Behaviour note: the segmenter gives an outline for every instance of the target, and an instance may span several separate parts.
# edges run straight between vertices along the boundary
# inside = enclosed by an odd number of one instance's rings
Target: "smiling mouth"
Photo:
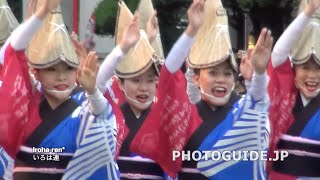
[[[63,91],[67,89],[69,87],[66,85],[58,85],[53,87],[56,88],[54,89],[61,91]]]
[[[149,96],[147,95],[140,95],[136,96],[136,98],[140,103],[144,103],[148,101]]]
[[[223,87],[216,87],[212,89],[212,92],[213,96],[218,97],[225,97],[227,93],[227,89]]]
[[[313,92],[317,90],[319,85],[319,83],[313,82],[306,82],[305,85],[306,88],[309,92]]]

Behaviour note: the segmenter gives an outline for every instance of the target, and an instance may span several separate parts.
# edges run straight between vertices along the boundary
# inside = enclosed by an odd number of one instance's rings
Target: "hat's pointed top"
[[[126,5],[122,0],[120,0],[118,3],[118,10],[116,26],[115,37],[116,45],[120,43],[124,29],[128,26],[133,19],[134,18],[133,15]]]
[[[140,14],[140,26],[146,31],[149,18],[152,16],[154,9],[152,2],[152,0],[140,0],[138,7],[138,11]],[[160,34],[159,25],[157,25],[157,35],[155,39],[151,44],[152,47],[155,51],[155,53],[160,61],[161,61],[162,64],[164,60],[164,56],[162,44]]]
[[[136,45],[132,48],[131,48],[127,54],[117,66],[115,72],[118,77],[123,78],[130,78],[138,76],[147,71],[154,63],[158,59],[154,59],[154,51],[151,46],[149,42],[146,34],[144,30],[140,30],[140,38]],[[123,33],[125,28],[130,24],[134,17],[123,1],[120,1],[119,4],[116,31],[116,44],[119,44],[122,38]]]
[[[19,24],[16,18],[12,12],[7,2],[7,0],[0,0],[0,38],[0,47],[5,43],[6,39],[10,36],[13,31]]]
[[[306,62],[310,59],[311,56],[313,56],[315,61],[320,65],[320,9],[318,9],[314,14],[309,22],[305,27],[298,41],[292,49],[291,54],[292,52],[292,62],[295,64],[302,64]],[[307,0],[301,0],[299,11],[301,13],[307,4]]]
[[[146,30],[147,23],[149,18],[152,14],[154,9],[153,7],[152,0],[140,0],[139,3],[138,7],[137,9],[140,14],[140,25],[142,29]]]
[[[27,54],[29,59],[32,66],[36,68],[46,68],[58,63],[58,62],[63,61],[69,65],[73,67],[77,67],[79,65],[79,61],[74,48],[67,30],[63,20],[60,6],[54,12],[52,11],[46,18],[43,25],[35,35],[31,41],[29,45]],[[36,6],[38,8],[43,1],[39,0]]]
[[[232,49],[228,27],[228,20],[226,11],[222,5],[221,0],[206,0],[205,3],[204,21],[203,24],[198,31],[196,36],[195,41],[192,47],[189,55],[188,62],[189,66],[193,68],[206,68],[214,66],[219,64],[223,62],[228,59],[231,60],[231,63],[234,69],[237,69],[237,64],[233,54]]]

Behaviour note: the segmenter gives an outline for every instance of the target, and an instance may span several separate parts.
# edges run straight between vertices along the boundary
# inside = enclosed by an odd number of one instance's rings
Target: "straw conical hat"
[[[38,68],[46,68],[58,63],[58,62],[63,61],[69,65],[73,67],[78,67],[79,61],[67,30],[62,18],[60,6],[55,11],[50,13],[46,18],[43,25],[35,35],[31,41],[28,48],[27,52],[30,63],[33,67]],[[43,1],[39,1],[41,2],[37,4],[37,8],[38,8]]]
[[[115,33],[115,41],[117,46],[120,42],[122,38],[123,33],[125,29],[130,23],[133,19],[133,15],[129,9],[128,8],[123,1],[119,1],[118,6],[118,10],[117,21]]]
[[[0,47],[4,44],[6,40],[11,34],[11,33],[19,24],[17,20],[11,10],[7,2],[7,0],[0,0]]]
[[[147,27],[147,23],[149,18],[151,17],[154,10],[152,3],[152,0],[140,0],[138,8],[138,10],[140,14],[140,25],[146,32]],[[158,24],[157,30],[157,34],[158,34],[155,39],[151,44],[152,48],[155,50],[155,54],[156,54],[159,60],[163,64],[165,58],[164,57],[163,49],[160,34],[159,26]]]
[[[126,56],[123,58],[117,66],[115,72],[118,77],[123,78],[130,78],[135,77],[140,75],[149,69],[154,63],[154,51],[148,41],[146,33],[142,29],[139,34],[141,35],[140,39],[134,47],[130,49]],[[122,36],[122,34],[126,26],[128,26],[133,19],[133,15],[132,14],[123,1],[119,1],[119,6],[117,22],[116,33],[116,44],[120,43]]]
[[[320,9],[318,9],[313,16],[310,21],[304,29],[298,41],[293,48],[291,54],[292,52],[292,62],[295,64],[302,64],[306,62],[310,59],[311,56],[313,56],[315,61],[320,65]],[[305,6],[307,2],[307,0],[302,0],[300,5],[300,9],[299,11],[301,12]]]
[[[228,20],[226,10],[224,9],[220,0],[205,0],[205,15],[203,24],[198,31],[196,36],[195,41],[191,49],[188,60],[189,66],[193,68],[206,68],[214,66],[219,64],[225,61],[225,60],[230,59],[232,65],[235,70],[237,70],[237,64],[233,54],[232,49],[228,27]]]

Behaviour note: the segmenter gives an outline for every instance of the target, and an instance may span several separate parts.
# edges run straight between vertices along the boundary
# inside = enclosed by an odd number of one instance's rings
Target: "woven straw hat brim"
[[[204,22],[198,31],[195,37],[195,41],[190,51],[189,58],[187,59],[188,63],[191,68],[206,68],[218,65],[228,59],[230,59],[232,65],[235,70],[237,70],[237,64],[233,54],[232,49],[228,27],[228,22],[226,10],[224,9],[220,0],[206,0],[205,5],[205,12]]]
[[[154,61],[156,61],[154,54],[154,51],[151,46],[148,40],[146,33],[142,29],[140,32],[141,37],[137,43],[134,47],[130,49],[126,56],[120,61],[116,68],[115,72],[118,77],[123,78],[130,78],[135,77],[140,75],[150,68]],[[121,41],[124,30],[130,23],[134,19],[132,14],[123,1],[119,1],[119,7],[117,20],[116,31],[116,42],[117,44]]]
[[[116,68],[115,72],[118,77],[125,78],[130,78],[135,77],[140,75],[146,71],[150,68],[152,64],[156,63],[155,61],[154,52],[146,37],[147,36],[142,35],[140,39],[134,48],[131,48],[127,54],[119,63]]]
[[[151,68],[153,64],[152,60],[151,59],[147,65],[146,63],[146,66],[139,69],[138,71],[130,72],[123,73],[121,72],[117,69],[115,71],[116,76],[120,78],[125,78],[125,79],[129,78],[133,78],[139,76],[144,73]]]

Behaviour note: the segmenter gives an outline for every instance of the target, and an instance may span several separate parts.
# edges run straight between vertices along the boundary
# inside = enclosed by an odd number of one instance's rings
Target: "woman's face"
[[[295,82],[296,86],[307,100],[309,100],[317,96],[319,92],[320,86],[320,66],[313,59],[308,60],[305,64],[295,65]]]
[[[47,99],[52,107],[53,108],[54,108],[68,99],[76,83],[76,68],[74,68],[70,66],[63,62],[59,62],[59,63],[47,68],[43,69],[37,69],[35,75],[36,79],[41,83],[41,85],[44,90],[44,94]]]
[[[124,79],[124,81],[120,81],[120,88],[125,92],[126,96],[126,100],[132,109],[137,112],[141,112],[146,109],[152,105],[148,102],[152,102],[154,98],[156,93],[157,79],[156,75],[153,69],[151,67],[149,70],[142,74],[136,77],[132,78]]]
[[[196,75],[195,76],[195,81],[200,88],[202,92],[202,99],[212,106],[214,107],[217,106],[221,106],[225,105],[228,101],[231,93],[234,87],[234,73],[232,67],[228,61],[225,61],[225,62],[210,68],[200,70],[200,74]]]

